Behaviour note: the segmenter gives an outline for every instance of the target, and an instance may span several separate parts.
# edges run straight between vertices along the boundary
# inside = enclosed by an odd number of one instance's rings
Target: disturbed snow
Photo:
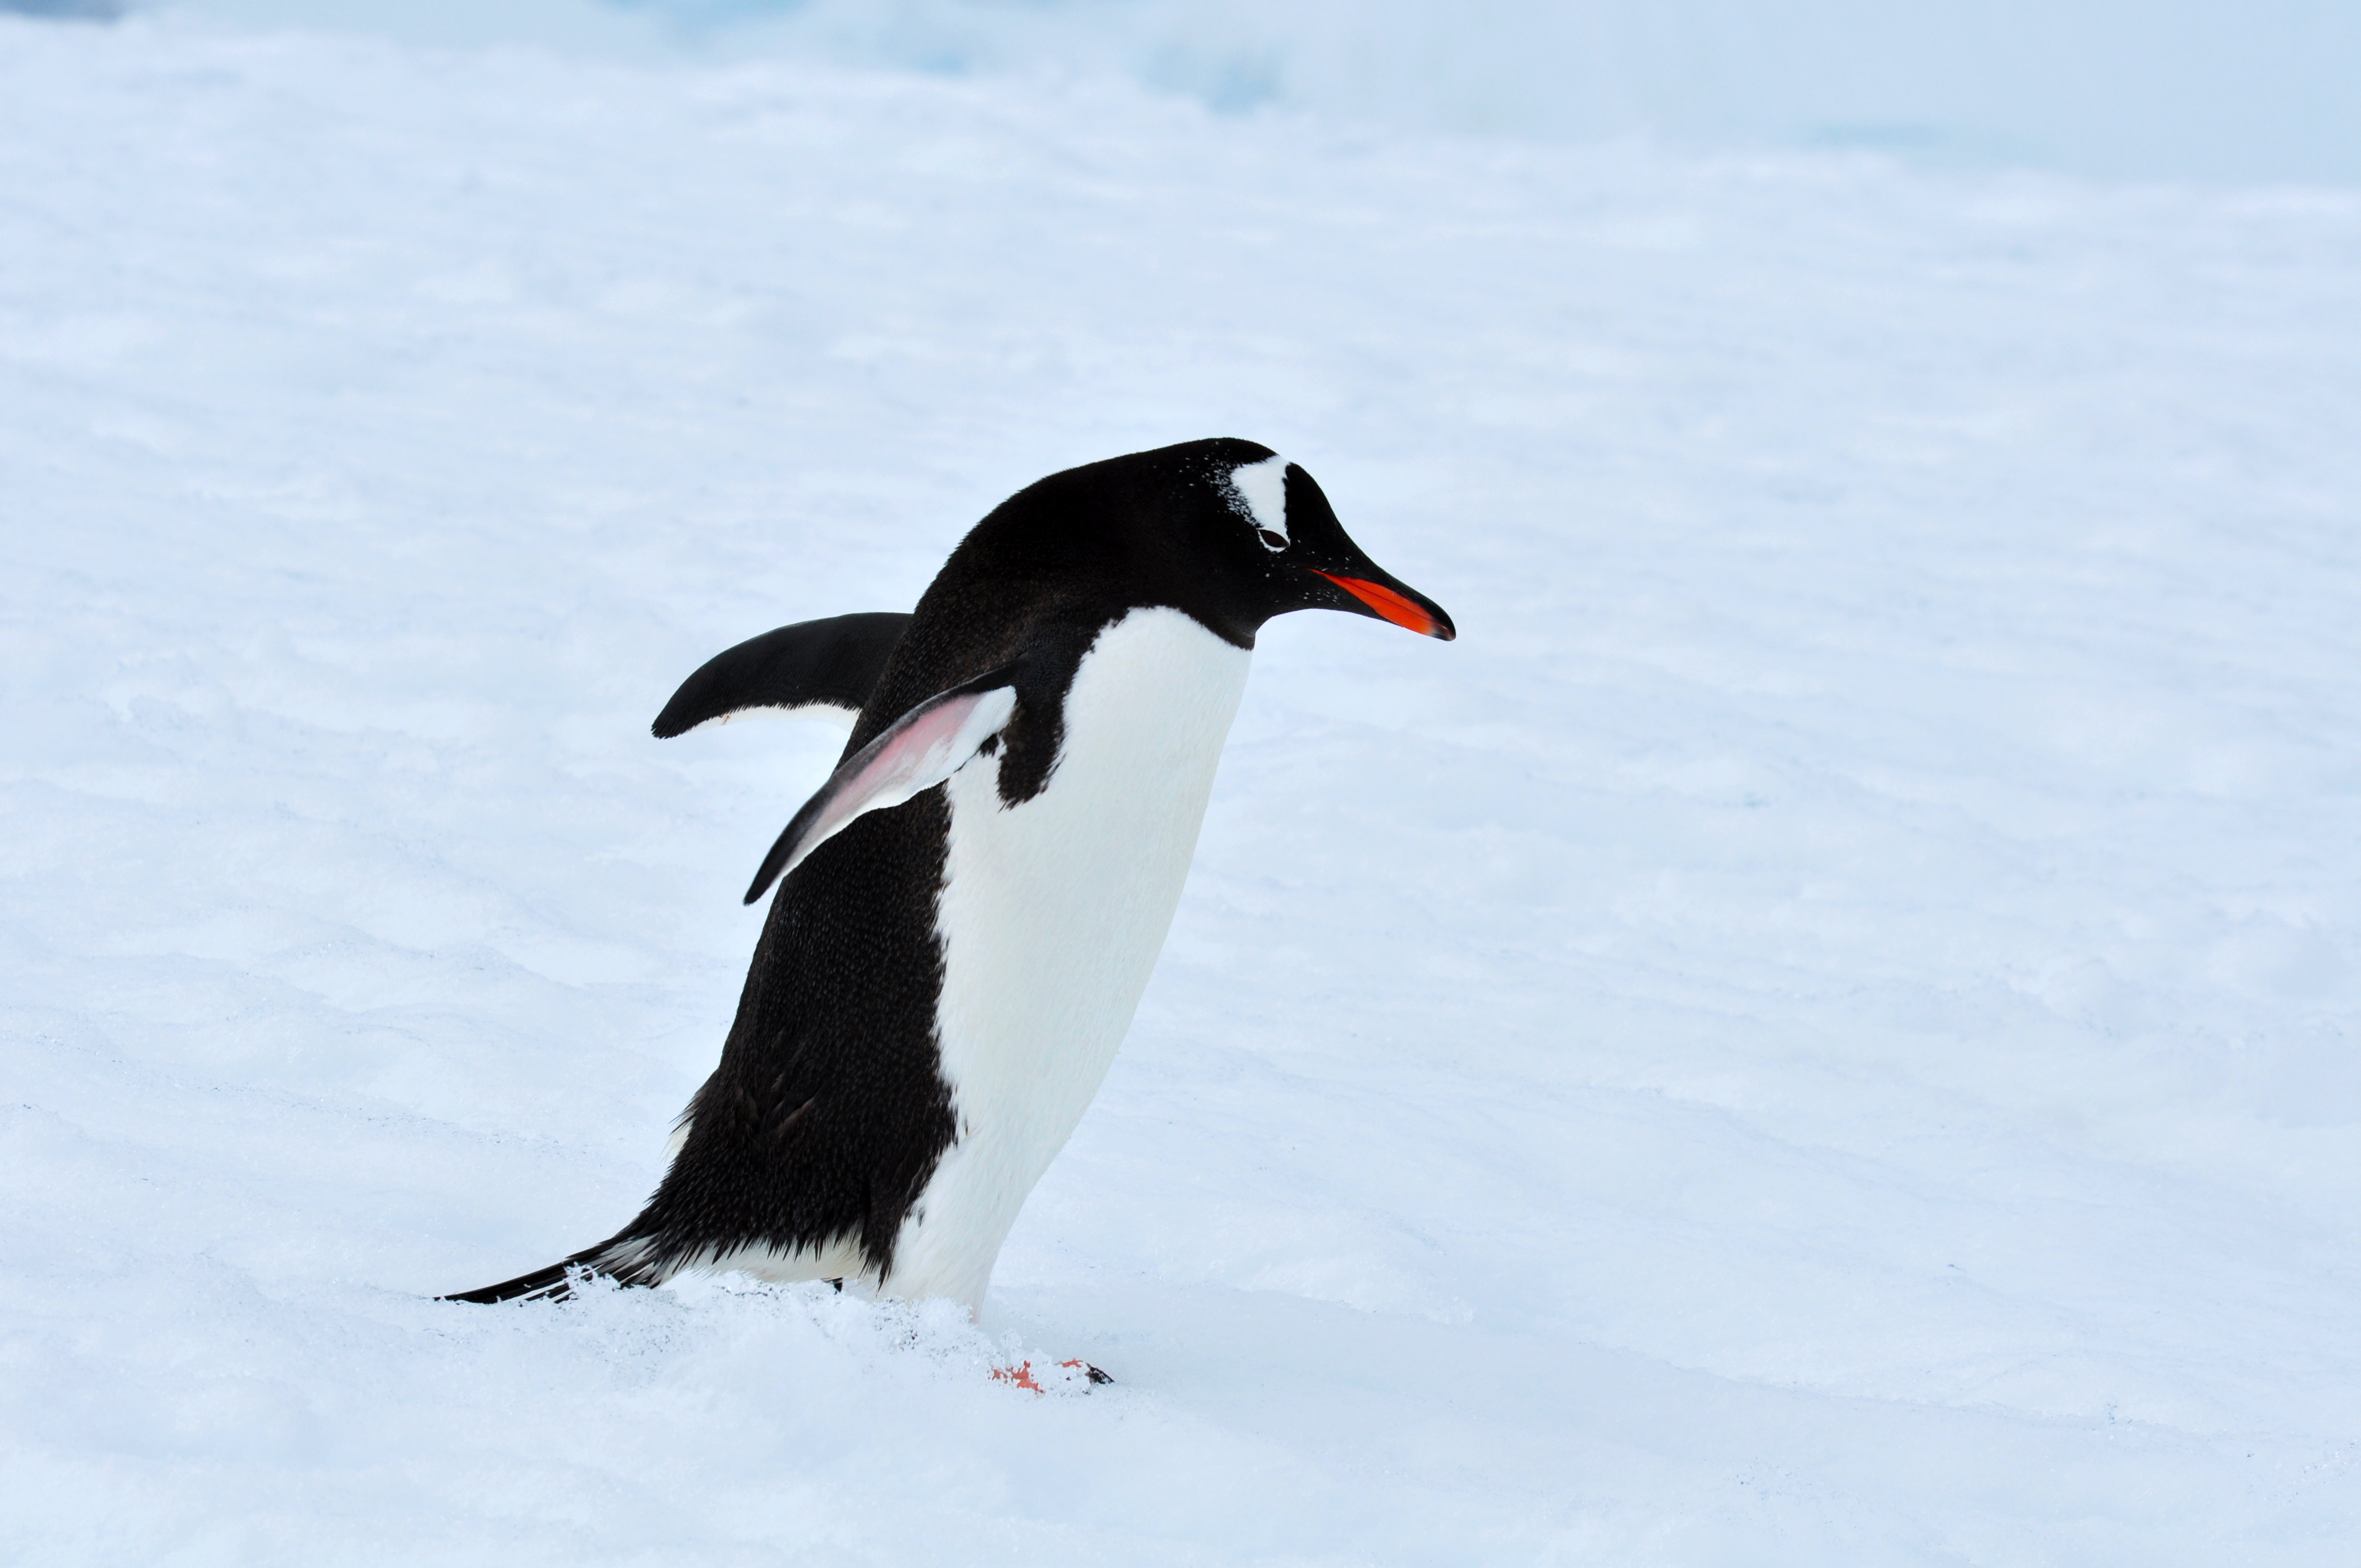
[[[36,1562],[2343,1562],[2361,1504],[2361,200],[1908,174],[1874,162],[1546,152],[1228,121],[1110,88],[950,82],[768,66],[642,72],[542,58],[0,22],[0,440],[6,873],[0,1518]],[[646,736],[672,685],[716,650],[787,620],[909,605],[962,528],[1017,485],[1076,461],[1214,433],[1263,440],[1309,466],[1372,555],[1453,611],[1451,647],[1347,617],[1294,617],[1266,632],[1168,951],[1104,1091],[1016,1224],[982,1319],[727,1282],[495,1310],[432,1302],[609,1234],[652,1187],[670,1121],[712,1063],[756,927],[735,892],[841,741],[827,725]],[[1089,1357],[1121,1381],[1085,1398],[1034,1398],[983,1375],[1007,1357]]]

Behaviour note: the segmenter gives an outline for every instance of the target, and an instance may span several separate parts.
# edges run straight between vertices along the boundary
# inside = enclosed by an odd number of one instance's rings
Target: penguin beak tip
[[[1378,618],[1421,634],[1446,641],[1455,641],[1455,627],[1440,607],[1432,607],[1384,585],[1366,579],[1332,573],[1314,567],[1313,571],[1348,594]]]

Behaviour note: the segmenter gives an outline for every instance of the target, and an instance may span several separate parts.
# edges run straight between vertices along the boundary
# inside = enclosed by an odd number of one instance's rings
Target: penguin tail
[[[436,1298],[440,1300],[489,1304],[516,1299],[565,1300],[572,1295],[571,1272],[585,1266],[569,1259],[495,1285],[468,1291],[453,1293]]]
[[[521,1299],[560,1301],[569,1299],[578,1279],[592,1276],[612,1278],[624,1285],[653,1285],[658,1280],[643,1268],[615,1267],[617,1247],[630,1234],[626,1233],[549,1266],[506,1281],[469,1291],[454,1293],[435,1298],[440,1300],[488,1304]]]

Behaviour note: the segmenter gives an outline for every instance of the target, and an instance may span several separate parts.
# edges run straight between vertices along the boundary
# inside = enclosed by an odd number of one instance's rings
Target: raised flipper
[[[951,776],[1010,721],[1017,699],[1013,684],[1020,665],[1011,664],[955,686],[917,705],[843,763],[795,816],[765,858],[743,901],[752,905],[777,880],[788,873],[823,842],[863,813],[897,806]]]
[[[656,738],[670,739],[708,723],[723,722],[760,710],[839,718],[849,724],[864,706],[884,665],[910,621],[907,614],[871,611],[788,625],[742,642],[708,660],[682,684],[651,726]]]

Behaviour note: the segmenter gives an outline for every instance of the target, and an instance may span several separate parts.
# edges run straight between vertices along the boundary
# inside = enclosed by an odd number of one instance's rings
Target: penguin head
[[[1091,596],[1180,609],[1233,644],[1250,648],[1261,625],[1277,616],[1302,609],[1334,609],[1374,618],[1445,641],[1456,636],[1452,620],[1439,605],[1378,566],[1345,531],[1321,488],[1304,469],[1257,443],[1225,438],[1193,442],[1107,460],[1051,476],[1011,499],[971,537],[973,545],[988,539],[999,566],[1029,582],[1088,583]]]
[[[1248,589],[1246,597],[1264,620],[1298,609],[1330,609],[1367,615],[1445,641],[1455,639],[1455,626],[1438,604],[1378,567],[1346,533],[1320,487],[1303,468],[1268,449],[1239,441],[1206,444],[1249,449],[1243,461],[1230,462],[1226,452],[1214,461],[1221,508],[1208,520],[1214,547]]]

